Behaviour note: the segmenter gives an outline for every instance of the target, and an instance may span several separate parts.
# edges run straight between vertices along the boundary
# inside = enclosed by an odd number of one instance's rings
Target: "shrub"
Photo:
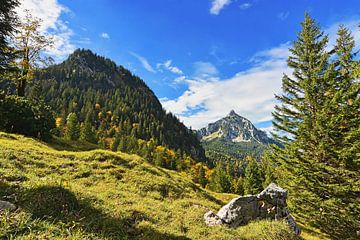
[[[0,93],[0,131],[23,134],[27,136],[39,138],[43,140],[47,140],[51,138],[50,130],[55,128],[55,120],[51,111],[49,107],[45,105],[45,103],[41,101],[34,102],[30,101],[23,97],[14,96],[12,95],[8,96]]]

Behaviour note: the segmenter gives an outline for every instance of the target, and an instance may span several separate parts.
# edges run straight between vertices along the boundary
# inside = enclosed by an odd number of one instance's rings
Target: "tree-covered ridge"
[[[113,61],[97,55],[88,50],[78,49],[67,60],[60,64],[53,65],[37,73],[35,78],[36,80],[29,91],[29,95],[42,96],[53,109],[58,117],[57,122],[60,136],[64,135],[66,130],[66,119],[71,112],[76,114],[79,126],[85,126],[90,124],[98,143],[109,148],[116,148],[112,144],[131,144],[134,139],[153,140],[156,145],[162,145],[189,155],[197,159],[204,159],[204,152],[194,133],[188,129],[173,115],[165,112],[155,95],[140,78],[132,74],[122,66],[117,66]],[[134,148],[134,146],[127,146],[125,150]]]
[[[211,163],[214,164],[219,161],[225,161],[223,162],[232,161],[241,161],[247,156],[252,156],[256,158],[256,159],[260,159],[267,147],[268,146],[257,143],[249,142],[243,142],[239,143],[235,142],[230,142],[226,140],[222,139],[215,139],[201,143],[205,150],[206,155]]]

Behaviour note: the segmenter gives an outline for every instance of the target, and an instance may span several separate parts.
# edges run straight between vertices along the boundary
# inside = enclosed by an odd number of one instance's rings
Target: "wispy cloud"
[[[172,60],[168,60],[163,63],[158,63],[157,66],[157,70],[158,68],[161,72],[164,69],[169,71],[175,74],[182,75],[183,73],[183,71],[177,67],[172,65]]]
[[[74,43],[82,45],[88,45],[92,43],[90,38],[86,37],[82,38],[72,41],[74,42]]]
[[[214,15],[218,15],[220,12],[225,6],[230,4],[231,2],[231,0],[212,0],[212,5],[210,9],[210,13]]]
[[[42,20],[40,31],[47,36],[51,36],[54,40],[54,46],[46,52],[51,56],[57,61],[64,59],[67,55],[73,52],[76,47],[71,41],[71,37],[73,36],[73,31],[69,27],[66,22],[62,21],[59,17],[64,13],[70,13],[70,10],[63,5],[59,4],[57,0],[22,0],[20,6],[15,10],[20,17],[20,19],[24,19],[26,14],[24,10],[29,10],[32,15]]]
[[[109,39],[110,37],[108,33],[104,32],[100,34],[100,37],[105,39]]]
[[[283,21],[287,19],[290,13],[289,11],[284,11],[286,12],[280,12],[277,16],[279,19]]]
[[[188,87],[181,96],[175,99],[162,99],[161,101],[164,107],[178,116],[186,125],[195,128],[199,128],[224,116],[232,109],[256,123],[267,122],[272,120],[271,112],[272,112],[276,103],[274,95],[281,92],[281,80],[284,73],[291,74],[291,69],[288,68],[286,61],[289,55],[289,51],[290,43],[285,43],[276,47],[256,53],[250,61],[252,65],[249,69],[242,71],[227,79],[218,78],[219,73],[215,66],[208,62],[199,62],[195,64],[197,71],[192,78],[183,76],[176,79],[177,83],[187,84]],[[329,50],[335,42],[337,29],[340,23],[335,23],[324,30],[329,34]],[[355,20],[344,22],[344,25],[354,32],[352,33],[359,44],[360,41],[360,33],[357,28],[357,24],[360,20]],[[272,126],[263,126],[264,130],[270,131]]]
[[[200,79],[204,79],[213,78],[217,76],[219,72],[215,65],[209,62],[208,62],[199,61],[194,63],[194,70],[195,68],[194,74],[193,74],[195,78]]]
[[[147,71],[154,73],[156,73],[156,72],[149,62],[145,57],[141,56],[136,53],[132,52],[130,52],[131,55],[138,59],[138,60]]]
[[[252,4],[248,2],[247,2],[245,3],[244,3],[239,6],[241,8],[239,9],[245,10],[250,8],[251,6],[252,8]]]
[[[286,64],[286,55],[283,54],[277,55],[277,53],[287,51],[288,45],[280,45],[282,46],[259,53],[256,57],[259,61],[251,68],[246,71],[237,73],[236,75],[228,79],[204,78],[207,75],[199,74],[203,78],[193,79],[182,79],[182,81],[188,84],[188,88],[179,98],[162,102],[165,108],[179,116],[184,123],[195,128],[199,128],[226,115],[231,108],[240,114],[255,122],[270,120],[272,115],[270,115],[275,103],[274,96],[281,88],[281,78],[283,71],[287,69]],[[208,65],[205,69],[210,70],[210,73],[217,75],[217,71]],[[199,107],[203,110],[198,111]],[[193,113],[194,109],[197,112]]]

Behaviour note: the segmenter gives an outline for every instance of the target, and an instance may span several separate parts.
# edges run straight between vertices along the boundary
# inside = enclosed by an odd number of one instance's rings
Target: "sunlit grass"
[[[0,212],[0,238],[11,239],[210,239],[296,239],[285,223],[281,222],[260,221],[235,229],[224,227],[207,227],[203,221],[203,216],[209,209],[216,211],[224,204],[235,196],[230,194],[216,194],[203,189],[194,183],[184,174],[152,166],[138,156],[101,150],[81,151],[94,149],[88,146],[69,147],[74,151],[67,151],[66,145],[72,145],[61,140],[46,144],[17,135],[0,133],[0,199],[9,201],[19,206],[15,212]]]

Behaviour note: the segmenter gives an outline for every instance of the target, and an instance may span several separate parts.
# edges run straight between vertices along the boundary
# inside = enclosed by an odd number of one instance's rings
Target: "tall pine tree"
[[[311,223],[329,233],[335,238],[351,238],[355,236],[355,229],[359,228],[359,206],[358,155],[359,110],[359,101],[358,80],[353,79],[352,70],[352,49],[354,45],[352,37],[344,27],[340,28],[337,43],[333,51],[327,52],[328,37],[324,35],[318,25],[307,13],[302,28],[290,51],[291,55],[288,60],[288,66],[293,69],[292,76],[284,75],[283,80],[283,94],[277,97],[281,104],[277,105],[273,114],[275,120],[274,125],[278,132],[275,138],[283,144],[284,148],[274,147],[275,149],[270,156],[278,163],[278,181],[290,191],[290,207],[300,215],[305,217],[307,222]]]
[[[90,121],[86,120],[85,123],[82,124],[80,130],[80,140],[81,140],[96,144],[97,142],[96,135],[95,131],[94,131]]]
[[[257,160],[252,157],[248,157],[246,158],[247,162],[247,165],[245,171],[245,176],[243,184],[243,186],[245,194],[256,194],[260,192],[263,188],[262,187],[263,177],[258,163]]]
[[[70,113],[67,118],[66,129],[65,134],[65,138],[69,140],[76,140],[78,139],[80,134],[80,130],[78,121],[77,117],[75,113]]]

